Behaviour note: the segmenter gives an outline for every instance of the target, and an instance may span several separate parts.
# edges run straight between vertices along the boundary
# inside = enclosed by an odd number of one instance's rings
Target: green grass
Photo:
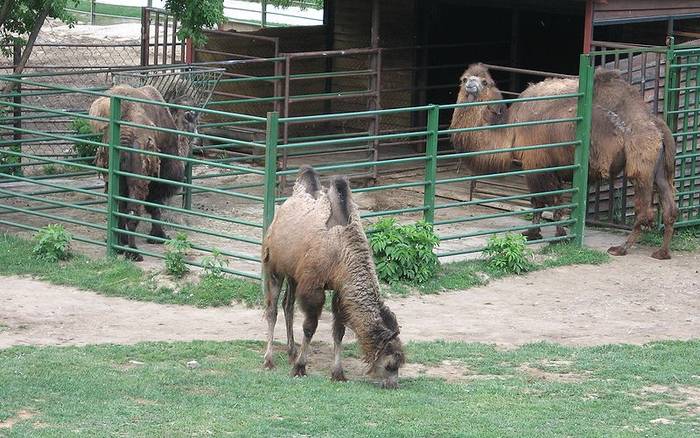
[[[422,376],[400,379],[401,389],[394,391],[383,390],[353,374],[345,384],[331,383],[326,372],[312,369],[310,377],[295,379],[288,376],[289,366],[278,356],[278,368],[273,372],[261,370],[262,343],[255,342],[233,342],[149,343],[132,346],[48,347],[16,347],[0,351],[0,381],[3,393],[0,399],[0,421],[17,420],[11,429],[0,429],[1,433],[11,436],[228,436],[399,437],[430,436],[529,437],[574,436],[699,436],[700,420],[686,394],[700,391],[697,365],[700,361],[700,341],[655,343],[644,346],[607,346],[588,348],[571,348],[550,344],[533,344],[505,352],[483,344],[441,343],[417,343],[406,346],[409,363],[438,364],[446,361],[472,378],[450,381]],[[197,360],[201,366],[190,370],[185,363]],[[654,422],[662,417],[668,424]]]
[[[203,307],[228,305],[233,301],[241,302],[251,306],[259,303],[261,299],[260,284],[229,277],[218,278],[205,275],[200,281],[181,284],[176,289],[159,286],[154,279],[154,274],[143,270],[134,263],[120,258],[110,259],[97,259],[76,255],[66,262],[52,263],[40,259],[32,255],[32,242],[8,235],[0,235],[0,275],[28,275],[55,284],[71,286],[100,293],[104,295],[125,297],[131,299],[162,303],[187,304]]]
[[[111,15],[123,17],[141,18],[141,8],[139,7],[115,5],[97,3],[95,7],[95,12],[101,14]],[[68,8],[90,13],[91,3],[89,0],[79,0],[78,5],[74,7],[72,3],[71,3]]]
[[[670,246],[671,251],[697,251],[700,247],[700,226],[693,226],[675,230]],[[663,240],[662,232],[656,230],[643,233],[640,239],[640,244],[653,247],[660,246]]]
[[[435,278],[416,288],[420,294],[432,294],[444,291],[466,289],[487,284],[491,280],[514,274],[509,274],[491,269],[486,261],[481,259],[463,261],[443,264]],[[552,244],[542,249],[537,255],[537,260],[528,265],[529,272],[550,268],[570,265],[587,264],[597,265],[607,262],[610,258],[608,254],[594,249],[584,247],[580,248],[570,243]],[[411,291],[405,290],[398,293],[405,295]],[[390,288],[389,293],[396,292]]]

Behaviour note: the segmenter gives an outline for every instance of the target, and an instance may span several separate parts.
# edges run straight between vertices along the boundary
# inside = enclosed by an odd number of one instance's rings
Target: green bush
[[[529,271],[533,266],[530,258],[531,252],[526,246],[527,239],[521,234],[508,233],[499,237],[495,235],[490,238],[484,253],[487,258],[489,268],[500,273],[512,273],[519,274]]]
[[[3,152],[2,148],[0,148],[0,172],[12,175],[16,175],[20,176],[24,174],[21,166],[18,164],[21,164],[21,157]],[[17,152],[21,153],[22,149],[20,145],[8,145],[10,146],[2,147],[11,152]]]
[[[71,126],[76,136],[79,136],[88,140],[101,142],[101,135],[93,133],[92,129],[87,120],[78,118],[74,119]],[[93,157],[96,155],[98,146],[92,144],[81,142],[76,142],[73,146],[74,151],[78,157]]]
[[[50,224],[38,231],[34,238],[35,242],[33,249],[33,254],[44,260],[51,262],[68,259],[70,256],[70,245],[72,237],[70,233],[66,231],[62,225],[58,224]]]
[[[205,274],[212,277],[219,278],[223,276],[223,269],[228,266],[229,262],[221,253],[221,251],[217,249],[213,249],[211,255],[207,256],[202,259],[202,264],[204,268]]]
[[[186,234],[180,232],[176,234],[176,237],[165,242],[166,250],[165,264],[167,273],[177,278],[183,277],[189,270],[185,262],[186,256],[192,245],[191,245]]]
[[[392,218],[385,218],[376,223],[369,232],[369,239],[376,263],[378,277],[382,280],[391,284],[402,282],[417,284],[423,283],[432,278],[440,265],[433,249],[438,245],[439,239],[434,233],[432,225],[423,221],[408,225],[400,225]]]

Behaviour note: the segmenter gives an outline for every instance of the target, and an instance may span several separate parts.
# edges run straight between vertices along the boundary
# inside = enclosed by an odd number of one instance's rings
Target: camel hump
[[[608,82],[618,80],[623,80],[622,74],[619,70],[605,69],[600,67],[596,69],[594,78],[596,82]]]
[[[328,195],[331,207],[331,213],[326,225],[328,229],[336,225],[346,225],[350,222],[351,206],[351,193],[349,183],[346,177],[340,176],[336,176],[331,179]]]
[[[320,179],[318,173],[310,165],[304,165],[300,167],[295,184],[294,191],[300,190],[307,193],[316,199],[321,189]]]

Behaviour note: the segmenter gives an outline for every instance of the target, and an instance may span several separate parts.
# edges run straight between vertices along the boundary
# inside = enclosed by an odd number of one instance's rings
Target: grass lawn
[[[139,18],[141,17],[141,8],[139,7],[106,4],[102,3],[96,3],[95,8],[95,13],[117,16]],[[72,2],[69,2],[69,8],[89,13],[91,9],[91,2],[88,0],[79,0],[77,6],[74,6]]]
[[[262,301],[260,283],[227,276],[221,277],[203,276],[199,281],[185,281],[166,287],[159,285],[155,279],[157,273],[144,271],[137,264],[122,258],[110,259],[97,259],[76,255],[66,262],[53,263],[38,259],[32,252],[33,242],[6,234],[0,234],[0,275],[29,275],[54,284],[72,286],[110,296],[121,296],[131,299],[161,303],[188,304],[201,307],[224,306],[236,301],[251,306],[259,305]],[[417,287],[402,285],[384,285],[383,292],[393,295],[432,294],[450,290],[461,290],[486,284],[491,280],[511,275],[491,270],[485,261],[481,259],[443,264],[435,278]],[[609,256],[603,252],[587,248],[579,248],[571,244],[548,245],[537,254],[536,261],[530,264],[529,271],[576,264],[600,264],[609,261]]]
[[[674,235],[669,248],[673,251],[697,251],[700,247],[700,226],[691,226],[674,230]],[[663,240],[663,233],[657,230],[656,230],[643,233],[640,240],[640,244],[653,247],[660,246]]]
[[[408,360],[414,370],[422,364],[427,374],[401,378],[401,389],[394,391],[383,390],[353,374],[349,383],[331,383],[325,370],[312,369],[309,378],[292,379],[280,353],[277,370],[270,372],[261,369],[262,344],[257,342],[146,343],[133,346],[47,347],[16,347],[0,351],[0,436],[63,436],[80,434],[87,436],[347,436],[370,437],[431,436],[698,436],[700,432],[700,341],[651,343],[645,346],[605,346],[589,348],[570,348],[549,344],[533,344],[505,352],[483,344],[441,343],[408,344]],[[459,370],[451,381],[429,377],[430,370],[446,366]],[[185,364],[195,359],[201,366],[190,369]]]

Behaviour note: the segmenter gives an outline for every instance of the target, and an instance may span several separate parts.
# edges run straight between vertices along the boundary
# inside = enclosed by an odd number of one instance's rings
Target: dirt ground
[[[660,262],[649,257],[652,249],[636,247],[632,254],[601,266],[564,267],[496,281],[483,287],[431,296],[389,299],[388,304],[396,314],[401,325],[401,338],[406,341],[446,340],[493,343],[506,347],[537,341],[548,341],[571,345],[591,345],[611,343],[644,343],[656,340],[697,338],[700,334],[700,253],[677,253],[672,261]],[[0,349],[15,345],[80,345],[100,343],[130,344],[145,341],[264,339],[265,327],[260,309],[251,309],[236,305],[224,308],[202,309],[187,306],[163,305],[102,296],[72,288],[55,286],[25,278],[3,278],[0,294]],[[324,313],[315,340],[331,342],[330,314]],[[283,322],[278,322],[277,340],[284,340]],[[301,338],[301,318],[297,317],[297,339]],[[600,246],[605,239],[593,237],[591,244]]]

